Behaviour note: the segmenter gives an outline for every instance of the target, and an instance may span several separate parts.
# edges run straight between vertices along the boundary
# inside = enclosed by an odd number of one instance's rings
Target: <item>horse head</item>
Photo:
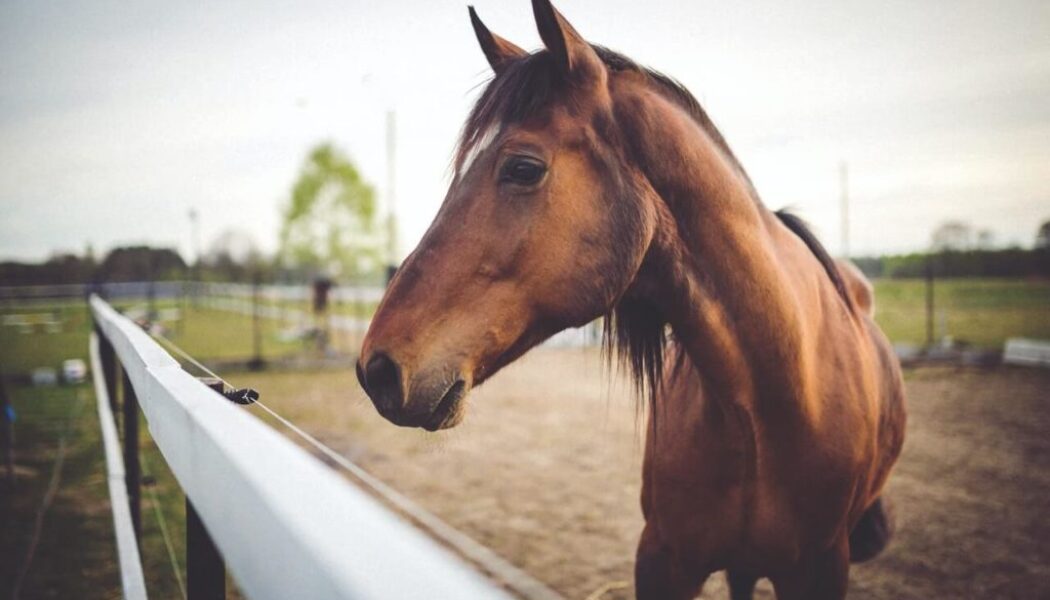
[[[436,430],[460,423],[468,391],[545,339],[563,329],[580,326],[609,313],[636,277],[654,235],[657,207],[652,191],[626,159],[613,111],[609,65],[546,0],[533,1],[536,23],[545,48],[531,55],[489,31],[471,8],[472,25],[495,75],[470,113],[456,154],[453,180],[438,214],[421,241],[396,273],[370,325],[357,366],[358,378],[382,416],[397,424]]]

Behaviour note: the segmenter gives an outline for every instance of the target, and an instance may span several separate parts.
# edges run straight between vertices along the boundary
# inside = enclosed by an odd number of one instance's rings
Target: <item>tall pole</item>
[[[928,351],[934,345],[934,319],[935,307],[934,284],[934,255],[932,250],[927,254],[926,263],[925,281],[926,301],[926,347]]]
[[[841,216],[841,254],[843,259],[848,259],[850,255],[850,238],[849,203],[849,196],[848,165],[846,161],[842,161],[839,166],[840,188]]]
[[[201,251],[199,224],[199,212],[194,208],[189,209],[189,217],[191,225],[191,231],[194,255],[194,259],[191,277],[193,281],[192,295],[194,309],[198,304],[198,300],[200,289],[200,273]]]
[[[148,270],[149,274],[147,292],[147,300],[148,306],[147,317],[150,327],[157,320],[158,316],[156,305],[156,294],[155,283],[157,275],[156,270],[156,254],[151,248],[148,257]]]
[[[394,110],[388,110],[386,117],[387,178],[386,186],[387,206],[387,240],[388,244],[387,251],[387,281],[391,281],[398,265],[397,246],[396,199],[396,173],[395,169],[396,157],[396,114]]]

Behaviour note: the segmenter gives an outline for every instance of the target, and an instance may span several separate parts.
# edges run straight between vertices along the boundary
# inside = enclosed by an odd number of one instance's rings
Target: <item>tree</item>
[[[971,249],[973,237],[973,230],[969,224],[959,221],[946,221],[940,225],[933,232],[931,241],[933,250],[938,251],[961,251]]]
[[[1050,220],[1044,221],[1038,230],[1035,241],[1035,248],[1046,250],[1050,250]]]
[[[227,228],[214,238],[210,244],[202,259],[203,264],[212,275],[224,281],[247,281],[260,272],[265,263],[264,257],[251,234],[243,230],[235,228]]]
[[[995,233],[990,229],[985,228],[977,231],[975,249],[980,250],[991,250],[996,246]]]
[[[165,248],[153,248],[144,246],[114,248],[104,259],[98,269],[99,280],[121,282],[154,280],[159,279],[169,280],[183,276],[186,266],[181,257],[173,250]]]
[[[293,187],[291,197],[284,209],[279,252],[283,266],[314,276],[352,277],[374,273],[381,265],[383,239],[376,222],[375,190],[361,176],[349,158],[331,144],[325,143],[314,148],[309,154]]]

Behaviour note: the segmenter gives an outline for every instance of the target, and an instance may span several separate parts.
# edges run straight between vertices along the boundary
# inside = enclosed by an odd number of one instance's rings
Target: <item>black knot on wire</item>
[[[222,394],[225,398],[239,405],[248,405],[256,402],[259,398],[259,394],[256,390],[249,388],[243,388],[241,389],[232,389],[228,391],[224,391]]]

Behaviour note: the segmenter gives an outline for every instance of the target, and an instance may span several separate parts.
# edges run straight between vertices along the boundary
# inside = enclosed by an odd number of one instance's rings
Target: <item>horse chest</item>
[[[848,509],[850,493],[855,483],[841,457],[825,452],[794,451],[795,447],[765,436],[763,432],[694,422],[690,426],[662,427],[647,445],[643,494],[647,520],[655,525],[666,539],[690,555],[715,563],[759,560],[764,563],[791,563],[807,545],[819,544],[832,535]]]

